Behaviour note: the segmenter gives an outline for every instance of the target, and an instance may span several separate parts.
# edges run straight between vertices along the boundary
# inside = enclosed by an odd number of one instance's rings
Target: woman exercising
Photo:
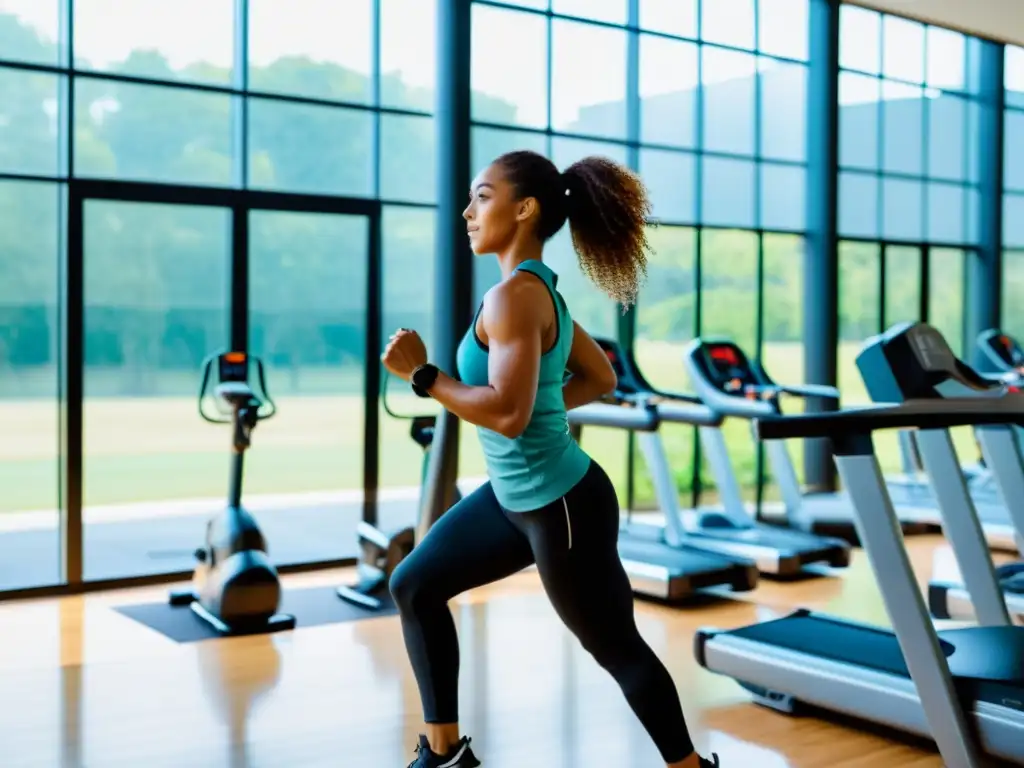
[[[405,641],[420,692],[426,726],[410,768],[473,768],[480,765],[458,725],[459,645],[448,601],[464,591],[502,579],[534,563],[555,610],[581,643],[613,677],[670,768],[698,768],[718,766],[695,753],[673,680],[635,627],[632,590],[617,552],[619,505],[611,480],[570,436],[566,412],[613,391],[617,379],[602,349],[572,318],[556,286],[558,276],[542,262],[543,245],[568,221],[581,268],[604,292],[625,305],[633,304],[646,266],[648,197],[640,180],[628,170],[599,156],[578,161],[562,173],[543,155],[521,150],[501,156],[474,179],[464,216],[471,247],[476,254],[497,254],[503,280],[489,290],[457,351],[458,379],[430,365],[424,343],[414,331],[402,329],[392,336],[382,358],[386,368],[460,418],[477,426],[490,480],[445,513],[391,576],[391,590],[400,612]]]

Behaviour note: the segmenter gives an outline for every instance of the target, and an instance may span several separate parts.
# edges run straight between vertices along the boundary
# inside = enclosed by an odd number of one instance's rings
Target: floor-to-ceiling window
[[[1004,56],[1004,79],[1005,95],[1003,173],[1003,255],[1001,321],[1005,331],[1024,340],[1024,306],[1020,303],[1024,293],[1024,47],[1006,46]]]
[[[354,556],[354,527],[362,511],[366,454],[364,434],[366,372],[380,351],[365,348],[372,317],[369,275],[375,218],[382,222],[381,287],[384,328],[403,323],[430,333],[430,277],[433,265],[435,4],[432,0],[299,0],[185,0],[181,2],[88,0],[0,3],[0,338],[0,551],[4,553],[0,590],[60,582],[61,436],[62,316],[68,199],[81,202],[82,373],[81,540],[85,580],[128,577],[190,568],[207,517],[225,503],[231,430],[204,423],[196,411],[201,364],[207,355],[241,343],[262,359],[278,413],[256,429],[248,459],[245,502],[262,517],[279,564]],[[401,425],[381,415],[379,483],[387,489],[418,483],[417,448]],[[224,189],[223,205],[202,191]]]
[[[65,188],[60,179],[66,172],[66,130],[60,108],[67,92],[68,78],[57,70],[64,60],[58,41],[58,14],[54,3],[21,3],[0,5],[0,56],[8,66],[0,65],[0,188],[0,557],[6,565],[0,570],[0,589],[53,584],[61,580],[59,522],[60,493],[59,318],[61,272],[64,252],[63,223]],[[31,549],[23,555],[14,546],[14,535],[22,538],[18,543]]]
[[[924,320],[939,328],[957,354],[964,354],[964,299],[967,262],[976,255],[979,209],[978,133],[980,86],[980,41],[960,33],[846,4],[842,5],[840,23],[838,232],[839,236],[839,384],[844,404],[863,403],[868,399],[854,359],[865,338],[898,322]],[[882,467],[893,472],[901,466],[895,434],[879,434],[875,439]],[[956,438],[970,443],[968,432]]]
[[[658,227],[650,233],[655,248],[649,280],[639,299],[636,320],[636,357],[653,385],[686,392],[690,386],[682,361],[685,346],[696,336],[730,338],[782,380],[801,381],[802,257],[805,214],[808,0],[740,0],[726,3],[641,3],[639,88],[640,110],[640,171],[651,188]],[[700,446],[692,428],[672,424],[662,429],[680,494],[692,496],[698,478],[703,502],[713,499],[714,481],[702,460],[700,476],[694,470]],[[753,497],[758,480],[758,454],[747,423],[730,420],[724,428],[732,462],[747,497]],[[641,505],[651,497],[645,472],[635,474],[635,499]]]

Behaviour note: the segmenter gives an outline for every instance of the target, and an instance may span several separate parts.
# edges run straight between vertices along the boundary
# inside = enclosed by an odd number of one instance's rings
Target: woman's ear
[[[517,207],[516,221],[526,221],[537,214],[539,210],[539,204],[535,197],[528,197],[520,201]]]

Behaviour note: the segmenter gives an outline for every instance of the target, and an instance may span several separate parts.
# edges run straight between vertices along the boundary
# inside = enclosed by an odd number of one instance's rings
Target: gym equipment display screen
[[[237,352],[229,352],[221,355],[219,359],[219,378],[220,382],[246,382],[248,379],[248,357],[245,353]]]
[[[704,354],[708,370],[713,382],[720,387],[737,380],[745,384],[757,384],[756,380],[745,356],[739,348],[731,344],[707,344],[704,349]]]
[[[992,337],[992,343],[997,353],[1005,362],[1009,367],[1018,368],[1024,365],[1024,352],[1015,340],[1008,336],[1002,334]]]

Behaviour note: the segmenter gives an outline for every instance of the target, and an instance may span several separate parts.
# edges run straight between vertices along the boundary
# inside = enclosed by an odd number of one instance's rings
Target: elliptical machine
[[[195,551],[196,563],[192,589],[171,592],[170,605],[178,606],[189,605],[195,614],[223,635],[251,634],[295,628],[295,617],[278,613],[281,595],[281,587],[276,569],[268,557],[266,541],[255,519],[241,504],[244,453],[250,446],[252,432],[258,422],[274,416],[276,408],[267,391],[262,360],[243,352],[224,352],[209,356],[204,362],[199,398],[199,411],[202,418],[211,423],[231,423],[233,427],[233,450],[228,503],[225,509],[207,523],[205,545]],[[203,406],[212,389],[220,416],[211,416]],[[249,385],[249,363],[255,364],[259,394]]]
[[[443,513],[462,498],[456,483],[457,468],[443,466],[443,452],[432,462],[432,446],[445,444],[447,423],[451,420],[443,410],[438,416],[428,415],[401,416],[390,409],[387,399],[388,375],[385,371],[382,382],[382,402],[385,412],[394,419],[411,419],[410,436],[424,451],[421,475],[421,488],[417,523],[389,531],[382,529],[375,520],[364,520],[357,525],[357,535],[361,553],[357,565],[357,582],[352,585],[344,585],[337,588],[337,595],[348,602],[371,611],[380,611],[388,598],[390,576]],[[435,503],[433,490],[441,484],[441,503]]]

